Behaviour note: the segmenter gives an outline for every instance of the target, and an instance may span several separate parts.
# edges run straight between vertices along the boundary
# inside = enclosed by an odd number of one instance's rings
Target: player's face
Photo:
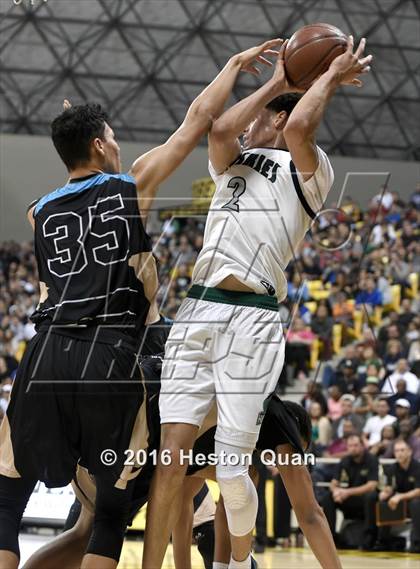
[[[106,124],[105,129],[103,143],[103,147],[105,155],[105,161],[104,168],[105,172],[112,173],[121,173],[120,147],[115,139],[115,135],[114,132],[108,124]]]
[[[277,134],[277,132],[274,123],[275,114],[266,109],[263,109],[251,124],[247,128],[244,133],[243,138],[244,149],[251,148],[258,148],[267,147],[274,144]]]

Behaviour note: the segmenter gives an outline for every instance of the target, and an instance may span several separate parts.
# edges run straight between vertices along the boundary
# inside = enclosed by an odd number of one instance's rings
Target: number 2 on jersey
[[[244,193],[246,189],[246,181],[243,177],[236,176],[229,180],[227,187],[229,188],[233,188],[233,192],[232,197],[226,204],[221,207],[224,209],[229,209],[236,212],[239,212],[239,199]]]

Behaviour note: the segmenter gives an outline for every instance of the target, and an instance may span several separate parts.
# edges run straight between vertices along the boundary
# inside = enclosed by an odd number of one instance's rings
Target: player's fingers
[[[363,67],[364,67],[369,64],[372,60],[373,56],[371,55],[369,55],[361,59],[359,59],[359,64]]]
[[[285,40],[281,47],[278,57],[280,60],[284,59],[284,54],[288,44],[289,39]]]
[[[364,74],[370,72],[371,68],[370,66],[367,66],[363,68],[360,72],[362,74]]]
[[[63,106],[64,110],[66,110],[70,109],[72,105],[71,104],[69,100],[68,99],[64,99]]]
[[[252,66],[248,66],[241,69],[242,73],[243,72],[249,73],[256,76],[260,75],[260,71],[256,67]]]
[[[273,63],[261,55],[257,57],[257,61],[259,61],[261,63],[270,67],[274,64]]]
[[[354,44],[354,40],[353,35],[349,35],[347,41],[347,51],[352,53],[353,51]]]
[[[268,49],[272,47],[278,47],[284,43],[284,40],[281,38],[274,38],[276,39],[269,40],[263,43],[261,47],[262,47],[265,49],[263,50]]]
[[[366,44],[366,38],[362,38],[356,50],[355,55],[358,59],[361,56],[365,48]]]
[[[358,87],[362,87],[363,83],[362,81],[356,78],[352,80],[351,84],[354,86]]]
[[[268,50],[264,50],[263,54],[266,55],[271,55],[277,57],[279,54],[280,53],[279,50],[267,49]]]

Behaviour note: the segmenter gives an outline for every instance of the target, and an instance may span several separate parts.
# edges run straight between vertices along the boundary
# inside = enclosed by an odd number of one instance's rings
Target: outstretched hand
[[[285,64],[285,53],[287,46],[289,40],[284,41],[278,54],[276,65],[273,75],[273,80],[277,83],[282,85],[282,93],[291,92],[297,92],[302,93],[306,91],[306,89],[300,88],[294,85],[288,81],[286,73]]]
[[[362,74],[368,73],[370,70],[370,66],[373,56],[369,55],[362,58],[366,43],[366,39],[362,38],[355,52],[353,54],[354,44],[354,39],[351,34],[348,39],[346,52],[335,58],[331,64],[329,69],[334,72],[338,73],[340,85],[352,85],[360,88],[364,83],[357,77]]]
[[[269,67],[273,67],[273,63],[266,56],[273,56],[277,57],[279,55],[279,51],[272,48],[280,47],[284,41],[280,38],[276,38],[265,42],[262,44],[251,48],[234,56],[241,64],[241,71],[247,72],[257,76],[260,75],[261,71],[256,64],[261,63]]]

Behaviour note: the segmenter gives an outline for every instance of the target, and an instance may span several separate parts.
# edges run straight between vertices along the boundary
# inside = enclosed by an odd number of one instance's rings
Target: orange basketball
[[[324,23],[317,23],[302,27],[292,35],[287,45],[285,53],[285,65],[287,77],[292,84],[300,88],[307,89],[317,77],[326,71],[333,60],[338,56],[345,52],[347,45],[347,36],[338,28],[332,25]]]

